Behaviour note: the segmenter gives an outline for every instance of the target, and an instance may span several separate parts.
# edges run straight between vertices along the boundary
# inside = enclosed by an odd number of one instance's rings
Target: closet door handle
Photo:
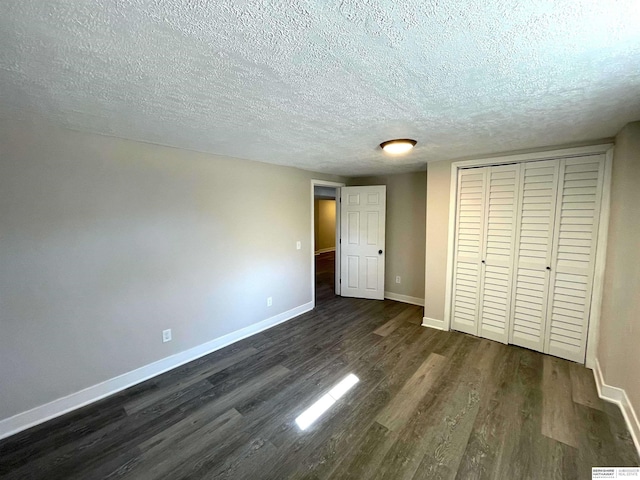
[[[548,266],[545,268],[550,271],[552,269],[550,268],[552,267]]]
[[[485,260],[482,260],[481,263],[484,264],[486,263]]]

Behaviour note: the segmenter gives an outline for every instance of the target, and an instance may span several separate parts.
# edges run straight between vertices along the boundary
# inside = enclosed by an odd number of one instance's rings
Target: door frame
[[[336,225],[335,232],[336,236],[335,265],[335,291],[336,295],[340,295],[340,236],[340,202],[341,188],[347,185],[344,183],[315,179],[311,179],[311,191],[310,196],[311,200],[310,204],[311,216],[310,256],[311,276],[311,300],[314,309],[315,307],[315,250],[314,246],[315,224],[315,212],[314,205],[315,195],[314,191],[316,186],[321,186],[332,187],[336,189]]]
[[[451,307],[453,288],[453,272],[456,207],[457,203],[458,173],[459,169],[514,163],[519,163],[591,155],[605,154],[605,164],[599,226],[598,230],[593,284],[586,350],[586,366],[593,369],[595,365],[604,281],[610,205],[611,174],[614,146],[613,142],[595,145],[544,151],[531,153],[502,156],[453,162],[451,168],[447,254],[446,284],[444,320],[439,320],[425,317],[421,325],[447,331],[451,330]]]

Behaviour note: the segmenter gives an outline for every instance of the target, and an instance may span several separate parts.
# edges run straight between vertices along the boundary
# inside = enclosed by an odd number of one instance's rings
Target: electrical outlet
[[[162,331],[162,335],[163,343],[164,343],[168,342],[172,340],[172,333],[171,329],[167,329]]]
[[[301,241],[297,241],[296,244],[296,249],[299,250],[301,249]]]
[[[401,282],[401,278],[400,276],[396,276],[395,278],[395,282],[396,284],[400,284]]]
[[[272,306],[272,297],[268,297],[267,300],[267,306],[270,307]]]

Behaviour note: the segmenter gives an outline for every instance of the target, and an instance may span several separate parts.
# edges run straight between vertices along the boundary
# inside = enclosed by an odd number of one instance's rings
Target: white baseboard
[[[384,298],[405,303],[421,306],[424,306],[424,299],[422,298],[415,297],[384,291]]]
[[[324,253],[335,252],[337,248],[333,247],[327,247],[329,248],[325,248],[317,250],[314,252],[316,256],[317,255]]]
[[[639,456],[640,456],[640,423],[633,406],[630,401],[624,389],[608,385],[605,383],[603,375],[598,359],[596,357],[595,361],[594,376],[599,396],[604,400],[618,405],[621,410],[626,423],[632,437]]]
[[[313,309],[313,302],[309,302],[295,308],[182,352],[175,354],[121,375],[24,412],[0,421],[0,439],[2,439],[69,412],[99,400],[206,355],[238,341],[268,329]]]
[[[426,317],[423,317],[423,319],[422,326],[445,331],[449,329],[446,329],[444,324],[444,320],[435,319]]]

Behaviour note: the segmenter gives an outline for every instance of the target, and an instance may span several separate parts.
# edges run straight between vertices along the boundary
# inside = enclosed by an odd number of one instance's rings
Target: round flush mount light
[[[391,154],[396,155],[405,153],[411,150],[417,143],[417,141],[412,139],[396,139],[382,142],[380,146],[385,152]]]

